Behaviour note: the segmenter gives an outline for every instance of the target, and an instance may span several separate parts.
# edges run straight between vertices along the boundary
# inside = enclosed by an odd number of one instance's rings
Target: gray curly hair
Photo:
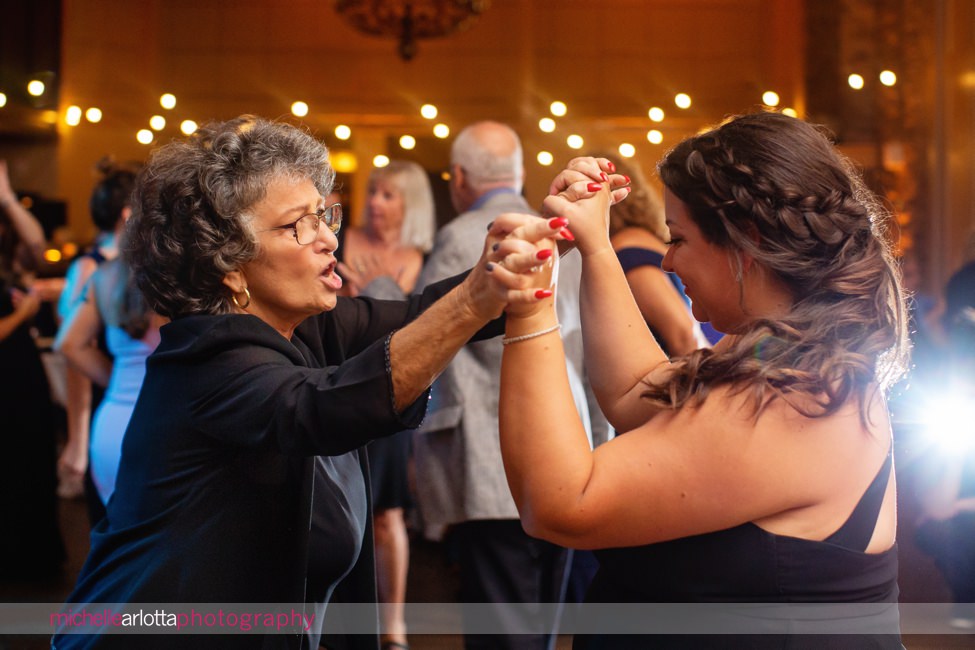
[[[207,124],[185,140],[173,142],[156,150],[139,176],[133,200],[133,212],[125,231],[124,257],[152,310],[173,319],[188,315],[229,313],[232,307],[230,290],[222,282],[227,273],[254,259],[260,250],[247,211],[265,197],[268,186],[273,179],[311,180],[323,197],[331,192],[335,175],[329,163],[327,147],[298,127],[245,114],[232,120]]]

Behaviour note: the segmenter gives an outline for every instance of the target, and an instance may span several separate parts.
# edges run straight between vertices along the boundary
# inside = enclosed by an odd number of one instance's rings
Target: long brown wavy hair
[[[832,414],[852,397],[859,399],[864,418],[867,392],[871,387],[889,388],[905,371],[908,355],[905,298],[885,228],[890,216],[867,189],[850,162],[833,145],[824,128],[777,113],[765,112],[734,117],[717,127],[681,142],[657,166],[665,187],[681,200],[707,240],[739,256],[745,253],[783,282],[797,299],[785,318],[756,320],[724,351],[699,350],[678,360],[667,383],[647,386],[645,397],[663,406],[676,408],[706,398],[711,388],[722,384],[752,395],[756,417],[774,397],[782,397],[809,418]]]

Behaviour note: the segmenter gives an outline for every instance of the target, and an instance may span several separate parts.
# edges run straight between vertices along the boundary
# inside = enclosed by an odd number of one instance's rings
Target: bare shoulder
[[[708,475],[721,482],[738,483],[732,490],[743,494],[771,491],[778,496],[770,501],[764,515],[821,502],[836,496],[838,483],[862,483],[862,478],[871,476],[882,461],[889,444],[889,422],[882,398],[878,395],[869,401],[866,422],[862,419],[858,400],[851,400],[835,413],[821,417],[811,417],[801,412],[812,404],[776,396],[756,413],[753,393],[724,386],[713,389],[702,403],[659,414],[635,433],[634,442],[643,437],[652,448],[669,448],[669,453],[697,467],[700,476]]]

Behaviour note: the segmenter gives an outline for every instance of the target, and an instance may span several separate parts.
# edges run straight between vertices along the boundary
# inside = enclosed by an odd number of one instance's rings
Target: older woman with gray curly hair
[[[325,205],[334,177],[324,145],[296,127],[247,116],[203,127],[190,138],[156,150],[138,180],[124,255],[151,308],[172,321],[162,328],[160,346],[148,362],[144,384],[125,437],[115,491],[105,520],[93,533],[91,552],[68,602],[77,610],[80,603],[296,603],[303,621],[287,635],[180,636],[179,648],[318,648],[326,605],[340,582],[346,601],[376,604],[364,444],[373,439],[418,425],[424,415],[429,385],[463,343],[501,331],[493,322],[509,302],[538,301],[537,292],[492,276],[484,260],[471,271],[401,302],[337,297],[343,281],[336,273],[336,235],[343,221],[340,204]],[[565,224],[514,215],[498,221],[487,234],[484,252],[517,227],[536,239],[550,236]],[[65,625],[53,639],[56,649],[126,646],[126,637],[98,634],[104,627],[68,634]],[[139,647],[174,647],[178,643],[170,636],[145,636]],[[376,634],[356,635],[354,645],[376,648]]]

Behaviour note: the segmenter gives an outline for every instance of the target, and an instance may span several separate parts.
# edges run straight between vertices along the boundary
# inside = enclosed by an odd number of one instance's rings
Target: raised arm
[[[46,241],[41,224],[28,210],[21,205],[12,189],[9,178],[7,162],[0,159],[0,208],[8,217],[14,229],[34,259],[35,263],[41,261]]]
[[[502,362],[499,416],[501,451],[508,483],[527,533],[571,548],[601,548],[645,544],[716,531],[751,522],[775,533],[823,540],[841,525],[882,464],[884,455],[882,403],[875,399],[875,431],[865,432],[856,399],[830,417],[806,418],[785,400],[775,400],[757,417],[748,396],[732,387],[714,387],[703,403],[657,412],[627,432],[592,451],[572,401],[553,299],[509,305]],[[505,241],[500,252],[509,254],[495,274],[518,274],[523,278],[540,278],[528,269],[537,264],[532,249]],[[543,277],[531,286],[546,287]],[[615,330],[607,338],[622,336]]]
[[[669,361],[651,334],[630,289],[608,235],[609,204],[612,196],[607,189],[590,180],[598,166],[595,159],[576,159],[570,165],[570,169],[560,174],[551,190],[556,192],[545,199],[542,210],[547,214],[565,216],[576,239],[575,243],[582,256],[583,268],[580,299],[586,367],[594,392],[605,415],[618,431],[626,431],[647,421],[656,411],[640,398],[643,382],[650,372]]]
[[[395,406],[399,409],[405,408],[419,397],[444,369],[459,349],[488,322],[498,317],[509,302],[524,303],[538,300],[534,291],[523,291],[524,279],[514,276],[502,276],[489,272],[487,261],[495,256],[495,247],[518,227],[526,223],[538,223],[525,237],[534,241],[553,236],[565,225],[562,221],[550,223],[528,215],[505,214],[495,220],[486,238],[481,258],[463,282],[433,304],[411,323],[394,334],[390,342],[390,365],[392,372]]]

